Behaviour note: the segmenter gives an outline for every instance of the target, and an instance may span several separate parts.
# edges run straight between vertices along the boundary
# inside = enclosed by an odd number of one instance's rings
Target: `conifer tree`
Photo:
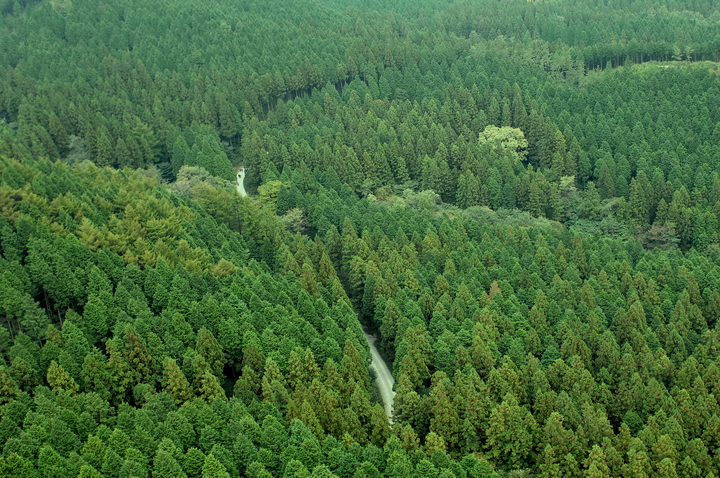
[[[92,351],[85,356],[82,367],[82,379],[84,386],[84,391],[91,391],[97,393],[103,398],[107,400],[111,399],[111,377],[108,368],[108,363],[107,359],[97,348],[93,348]]]
[[[173,398],[176,405],[180,405],[191,398],[192,394],[190,385],[187,379],[174,360],[168,357],[163,361],[163,365],[166,383],[165,387],[168,392]]]
[[[339,368],[341,376],[346,383],[353,380],[360,384],[369,384],[369,377],[366,366],[362,362],[355,346],[351,340],[347,338],[343,353],[343,358]]]
[[[526,466],[536,442],[537,425],[532,415],[525,409],[518,405],[518,400],[511,394],[507,394],[501,403],[492,411],[487,432],[487,448],[491,456],[499,462],[512,463],[517,466]]]
[[[211,332],[204,327],[202,327],[198,332],[198,336],[196,346],[196,350],[205,360],[210,366],[212,373],[219,377],[223,377],[223,369],[227,361],[222,349]]]
[[[68,395],[71,395],[78,392],[79,388],[71,376],[59,365],[54,361],[52,361],[47,373],[47,380],[52,390],[58,393],[64,393]]]
[[[210,454],[205,457],[205,460],[202,469],[202,478],[229,478],[230,476],[225,467],[211,454]]]
[[[197,392],[199,396],[211,404],[216,398],[224,400],[227,400],[225,393],[220,384],[217,377],[208,371],[199,377],[199,386]]]
[[[111,383],[111,389],[114,401],[117,403],[124,401],[126,393],[133,382],[133,375],[129,366],[116,344],[115,340],[111,339],[106,342],[106,349],[108,356],[108,365],[110,373]]]
[[[153,460],[153,467],[152,478],[168,478],[172,477],[183,478],[187,478],[187,476],[175,458],[167,450],[158,449],[158,450]]]
[[[438,385],[434,387],[431,393],[431,415],[430,430],[442,438],[448,448],[452,450],[456,448],[460,441],[461,423],[456,409],[453,405],[448,395],[446,388],[447,381],[441,379]]]

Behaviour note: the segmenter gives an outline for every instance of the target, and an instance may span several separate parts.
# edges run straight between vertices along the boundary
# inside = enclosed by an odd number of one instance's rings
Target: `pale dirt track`
[[[377,377],[376,381],[383,401],[385,411],[391,423],[393,415],[393,402],[395,394],[393,389],[394,379],[390,371],[382,358],[378,352],[375,343],[376,338],[372,335],[370,335],[363,331],[366,339],[370,347],[372,360],[372,365],[376,372]]]

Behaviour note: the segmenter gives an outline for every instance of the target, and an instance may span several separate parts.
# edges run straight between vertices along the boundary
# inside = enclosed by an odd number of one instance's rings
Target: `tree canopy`
[[[0,476],[109,478],[312,477],[716,477],[720,468],[720,25],[720,8],[712,1],[509,1],[371,0],[166,2],[63,0],[0,1]],[[364,333],[375,334],[380,353],[395,378],[394,416],[385,413]],[[236,169],[245,167],[248,198],[236,194]]]

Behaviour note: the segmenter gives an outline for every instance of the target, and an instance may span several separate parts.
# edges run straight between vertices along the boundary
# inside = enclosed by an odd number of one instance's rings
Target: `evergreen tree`
[[[54,361],[52,361],[47,373],[47,380],[52,390],[58,393],[63,393],[71,395],[77,392],[79,388],[71,376],[59,365]]]
[[[507,394],[501,404],[494,408],[491,414],[487,434],[487,448],[491,456],[499,463],[510,463],[516,466],[527,466],[536,442],[537,425],[532,415],[525,409],[518,404],[517,399],[511,394]]]
[[[202,468],[202,478],[229,478],[230,476],[225,467],[211,454],[205,457],[205,461]]]
[[[198,337],[196,346],[196,350],[205,360],[209,364],[212,371],[216,376],[221,377],[223,376],[223,369],[227,361],[222,349],[210,331],[203,327],[198,331]]]
[[[173,398],[176,405],[180,405],[190,399],[192,393],[190,385],[185,376],[174,360],[168,357],[163,363],[166,383],[165,387],[168,392]]]

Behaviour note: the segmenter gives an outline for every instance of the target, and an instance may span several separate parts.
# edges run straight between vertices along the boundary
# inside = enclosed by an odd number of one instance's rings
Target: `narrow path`
[[[380,355],[375,345],[376,337],[367,333],[363,330],[366,339],[370,347],[372,361],[372,365],[376,371],[377,379],[376,379],[386,413],[390,422],[393,423],[393,402],[395,394],[393,389],[394,379],[386,364]]]

